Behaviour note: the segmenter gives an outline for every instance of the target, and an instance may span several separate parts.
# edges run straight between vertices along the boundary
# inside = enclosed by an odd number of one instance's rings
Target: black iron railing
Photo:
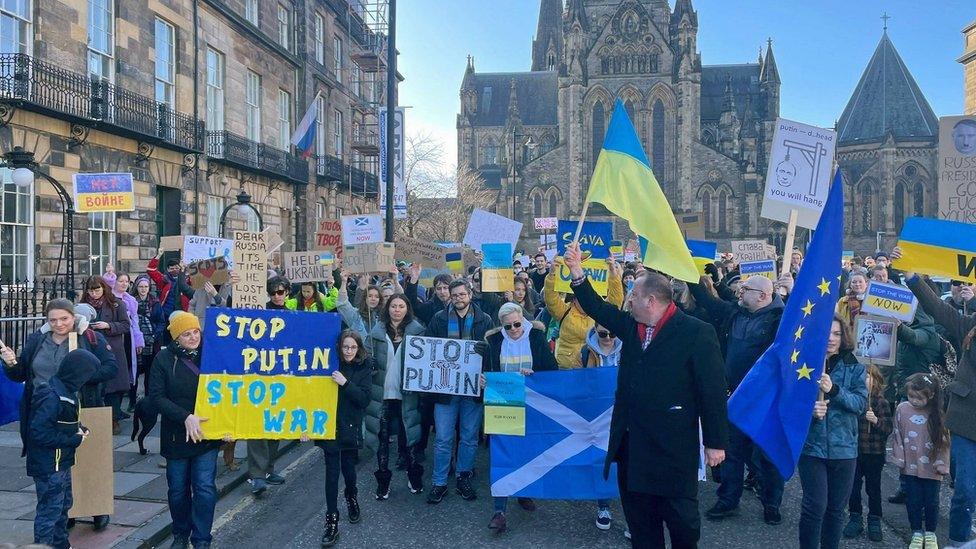
[[[104,79],[74,72],[24,54],[0,54],[0,100],[15,101],[25,109],[66,116],[78,123],[92,127],[110,126],[111,131],[149,142],[167,145],[188,152],[202,152],[204,144],[204,124],[190,115],[175,111],[168,105],[110,83]]]
[[[345,166],[340,158],[328,155],[320,155],[316,157],[316,173],[320,181],[325,182],[341,182],[344,180]]]
[[[207,155],[245,169],[261,172],[272,176],[281,177],[305,184],[308,180],[308,165],[305,160],[290,153],[265,144],[253,141],[228,131],[213,131],[207,133]]]
[[[32,281],[0,279],[0,339],[7,345],[19,350],[29,335],[41,327],[45,321],[45,307],[51,299],[67,297],[66,280],[62,277]]]
[[[350,191],[354,194],[359,194],[365,196],[376,196],[378,189],[378,177],[375,175],[360,169],[353,167],[349,167],[350,187]]]

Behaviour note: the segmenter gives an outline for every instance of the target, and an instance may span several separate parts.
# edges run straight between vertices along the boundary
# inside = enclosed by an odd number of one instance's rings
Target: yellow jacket
[[[577,369],[582,367],[581,360],[581,351],[586,342],[587,335],[596,323],[577,306],[572,303],[565,303],[565,294],[554,291],[554,284],[557,269],[553,268],[546,278],[543,296],[550,314],[557,322],[562,319],[559,329],[559,335],[556,341],[555,355],[559,369]],[[608,295],[606,301],[620,308],[623,303],[624,296],[622,280],[611,271],[608,281]]]

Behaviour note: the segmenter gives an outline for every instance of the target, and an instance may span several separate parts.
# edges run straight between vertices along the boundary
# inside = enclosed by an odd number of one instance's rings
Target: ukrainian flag
[[[463,253],[460,251],[451,251],[445,253],[445,259],[446,267],[451,271],[457,273],[463,272]]]
[[[600,203],[616,215],[628,221],[630,229],[648,240],[647,249],[643,256],[643,263],[651,268],[688,282],[697,282],[700,276],[670,207],[652,171],[648,160],[622,102],[618,98],[592,178],[586,201]]]
[[[905,220],[898,244],[902,251],[902,258],[894,261],[894,266],[898,269],[976,283],[976,225],[953,221],[914,217]]]
[[[717,249],[717,244],[714,242],[688,239],[686,243],[693,260],[700,274],[704,275],[706,266],[714,263]]]

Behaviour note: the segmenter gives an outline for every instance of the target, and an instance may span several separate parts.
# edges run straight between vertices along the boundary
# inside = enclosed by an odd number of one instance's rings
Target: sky
[[[767,37],[771,39],[781,78],[781,117],[831,128],[842,112],[881,37],[883,12],[889,14],[888,34],[938,117],[962,113],[963,96],[962,67],[956,60],[963,51],[962,28],[976,19],[976,2],[968,0],[692,0],[699,19],[698,46],[704,65],[756,62],[760,47],[765,48]],[[408,106],[405,123],[407,134],[427,134],[443,143],[445,166],[456,165],[456,118],[459,108],[459,90],[468,54],[474,55],[477,72],[528,71],[531,60],[531,43],[537,27],[539,0],[397,0],[397,47],[400,52],[398,69],[406,79],[401,85],[401,105]]]

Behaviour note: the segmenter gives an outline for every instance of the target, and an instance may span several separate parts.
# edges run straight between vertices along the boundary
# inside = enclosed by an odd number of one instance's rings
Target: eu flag
[[[843,195],[840,170],[836,174],[814,236],[782,317],[774,342],[757,361],[728,402],[729,419],[763,450],[785,479],[792,477],[811,424],[813,406],[818,394],[818,382],[823,369],[828,337],[839,292],[839,270],[843,237]]]

